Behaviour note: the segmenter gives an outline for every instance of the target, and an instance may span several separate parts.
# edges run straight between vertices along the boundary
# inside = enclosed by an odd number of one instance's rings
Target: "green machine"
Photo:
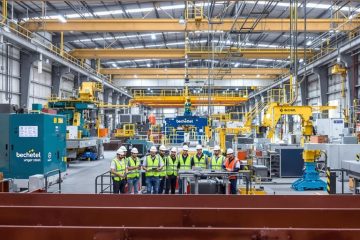
[[[2,136],[0,139],[0,172],[4,173],[5,178],[22,179],[27,179],[31,176],[37,174],[45,174],[51,171],[59,170],[63,173],[66,169],[66,121],[65,116],[40,113],[20,114],[11,114],[5,113],[0,115],[0,135]]]

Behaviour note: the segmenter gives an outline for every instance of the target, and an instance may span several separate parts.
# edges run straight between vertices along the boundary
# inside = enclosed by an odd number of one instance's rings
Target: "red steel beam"
[[[335,209],[319,208],[237,208],[172,208],[164,207],[160,208],[118,207],[56,207],[52,206],[42,207],[36,207],[2,206],[0,209],[0,225],[49,226],[96,226],[117,227],[121,226],[130,227],[205,227],[242,228],[288,228],[292,227],[297,228],[349,228],[355,229],[359,227],[360,212],[360,208]]]
[[[4,239],[21,240],[28,239],[45,240],[76,239],[117,240],[134,239],[138,240],[159,239],[171,240],[184,239],[230,239],[253,240],[319,240],[359,240],[360,229],[297,229],[299,228],[283,229],[253,228],[187,228],[139,228],[119,227],[115,228],[101,227],[74,227],[54,226],[50,227],[40,226],[28,226],[24,227],[14,226],[0,226],[0,236]]]
[[[0,233],[1,239],[25,239],[32,240],[53,239],[95,239],[99,240],[118,239],[247,239],[279,239],[306,240],[322,239],[351,240],[359,239],[360,197],[356,196],[236,196],[210,195],[85,195],[27,194],[11,194],[1,193],[0,198]]]
[[[224,208],[235,208],[239,207],[244,208],[336,208],[360,208],[360,196],[354,195],[273,195],[256,196],[242,195],[240,196],[226,195],[106,195],[100,194],[96,195],[92,194],[28,194],[0,193],[0,205],[37,206],[69,206],[124,207],[205,207]]]

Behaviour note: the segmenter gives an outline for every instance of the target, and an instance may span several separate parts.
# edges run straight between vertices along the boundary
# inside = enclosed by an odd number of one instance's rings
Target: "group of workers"
[[[145,172],[147,194],[170,194],[175,194],[177,180],[178,180],[178,170],[205,169],[210,169],[216,171],[238,172],[240,169],[240,162],[235,158],[233,149],[229,148],[226,153],[226,157],[222,156],[219,145],[214,147],[214,153],[210,159],[204,152],[201,145],[196,145],[196,153],[192,158],[189,154],[189,147],[184,145],[180,154],[177,153],[177,148],[172,147],[168,156],[165,155],[167,150],[165,146],[161,145],[158,152],[155,146],[150,147],[150,154],[146,156],[141,165],[138,155],[138,151],[135,147],[131,149],[131,156],[126,158],[127,149],[123,146],[116,151],[117,156],[111,161],[111,172],[113,180],[113,193],[126,193],[126,184],[128,184],[128,192],[138,194],[138,183],[142,168]],[[229,176],[231,194],[237,194],[237,175]],[[183,193],[186,186],[183,186],[183,181],[179,181],[179,193]]]

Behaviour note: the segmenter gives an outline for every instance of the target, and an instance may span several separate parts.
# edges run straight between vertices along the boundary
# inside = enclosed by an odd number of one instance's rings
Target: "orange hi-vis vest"
[[[226,158],[225,162],[224,164],[226,169],[229,170],[233,171],[235,169],[236,163],[239,161],[234,158],[230,163],[229,158]],[[236,176],[229,176],[229,179],[235,179],[238,177]]]

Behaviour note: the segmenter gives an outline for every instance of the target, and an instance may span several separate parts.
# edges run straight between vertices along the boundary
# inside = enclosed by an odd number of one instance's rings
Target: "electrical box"
[[[59,115],[41,114],[0,114],[0,124],[2,124],[0,131],[1,136],[0,141],[0,172],[4,172],[5,178],[26,179],[33,175],[40,174],[44,174],[53,170],[60,169],[63,173],[66,169],[66,121],[64,116]]]
[[[316,121],[316,125],[317,135],[326,135],[330,138],[328,139],[339,139],[343,133],[343,130],[345,126],[344,121],[344,119],[338,118],[328,118],[326,119],[317,119]]]
[[[67,139],[78,139],[78,126],[66,126],[67,135]]]

